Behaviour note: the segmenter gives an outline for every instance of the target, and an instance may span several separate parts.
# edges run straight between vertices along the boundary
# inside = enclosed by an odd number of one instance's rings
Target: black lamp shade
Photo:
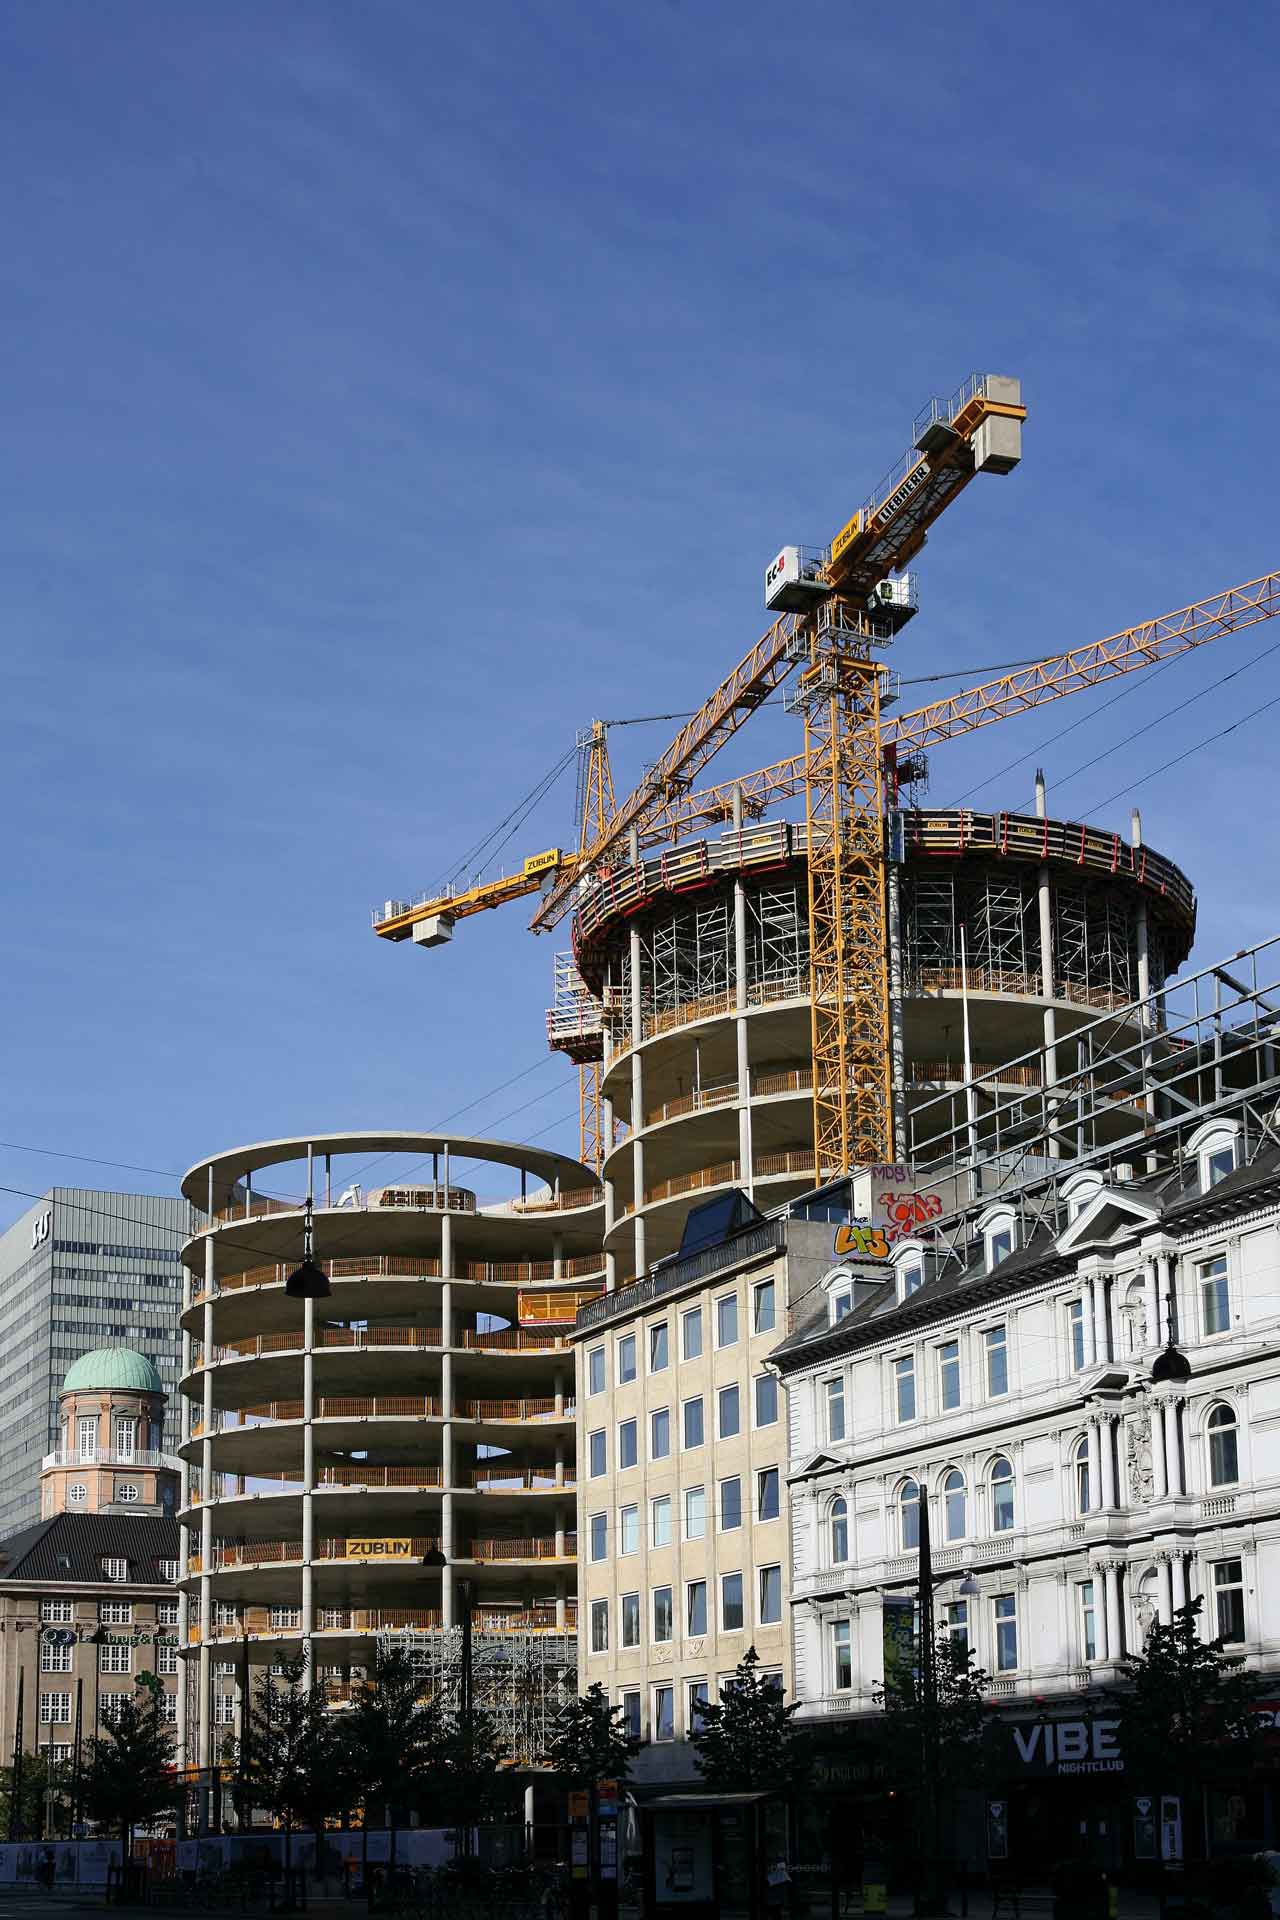
[[[1151,1367],[1151,1380],[1158,1384],[1169,1383],[1177,1385],[1183,1384],[1190,1378],[1192,1369],[1186,1357],[1176,1346],[1167,1345],[1157,1356]]]
[[[325,1272],[311,1258],[305,1258],[302,1264],[287,1277],[285,1284],[285,1292],[288,1297],[301,1299],[315,1299],[328,1297],[331,1292],[330,1281]]]

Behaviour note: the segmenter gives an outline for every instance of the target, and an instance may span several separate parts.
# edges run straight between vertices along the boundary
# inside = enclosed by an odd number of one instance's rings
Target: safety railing
[[[559,1410],[554,1397],[523,1398],[462,1399],[454,1406],[455,1417],[477,1421],[521,1421],[558,1416],[565,1419],[573,1418],[573,1403],[563,1403]]]
[[[573,1468],[566,1466],[559,1481],[555,1466],[521,1468],[490,1465],[455,1472],[453,1478],[456,1485],[472,1487],[481,1492],[514,1492],[523,1491],[554,1492],[572,1488],[577,1484]]]
[[[455,1263],[453,1278],[515,1285],[590,1276],[601,1271],[601,1257],[590,1255],[563,1260],[558,1272],[554,1261],[471,1261]],[[442,1278],[442,1264],[438,1256],[373,1256],[323,1260],[318,1263],[332,1280],[355,1278]],[[261,1265],[219,1278],[214,1291],[215,1295],[268,1285],[282,1285],[297,1262]],[[192,1295],[192,1304],[199,1304],[209,1295],[202,1285]]]
[[[511,1205],[511,1211],[524,1214],[573,1210],[598,1204],[603,1198],[602,1188],[597,1187],[562,1192],[558,1194],[548,1192],[513,1201]]]
[[[712,1186],[737,1183],[741,1177],[741,1162],[736,1159],[693,1170],[670,1178],[644,1190],[644,1204],[648,1205]],[[812,1174],[814,1166],[812,1149],[797,1149],[759,1155],[754,1160],[754,1174],[756,1178],[778,1177],[793,1174]],[[624,1217],[635,1211],[634,1202],[628,1202],[624,1209]]]
[[[514,1351],[527,1352],[561,1350],[566,1344],[564,1337],[558,1334],[513,1328],[480,1332],[466,1330],[462,1335],[462,1346],[468,1350],[503,1352]]]
[[[362,1634],[439,1631],[444,1625],[441,1609],[416,1607],[412,1608],[316,1609],[314,1630],[319,1636],[328,1633]],[[238,1609],[235,1619],[217,1621],[204,1636],[198,1622],[188,1627],[188,1644],[199,1645],[205,1636],[212,1643],[233,1643],[237,1640],[299,1635],[302,1630],[301,1609],[250,1607]],[[527,1608],[476,1607],[472,1615],[474,1629],[485,1632],[576,1631],[577,1622],[576,1600],[566,1601],[564,1626],[558,1626],[554,1604]]]
[[[369,1328],[326,1328],[316,1334],[313,1344],[316,1350],[344,1349],[357,1350],[394,1348],[417,1349],[440,1347],[442,1330],[438,1327],[373,1327]],[[218,1360],[250,1357],[257,1358],[276,1354],[300,1352],[304,1349],[305,1337],[302,1331],[256,1335],[249,1338],[220,1343],[213,1348],[213,1357]],[[198,1345],[193,1348],[193,1364],[203,1364],[195,1355],[203,1351]]]
[[[563,1544],[559,1548],[555,1536],[515,1539],[475,1539],[460,1549],[460,1557],[481,1562],[492,1561],[534,1561],[572,1558],[576,1556],[577,1535],[567,1532],[563,1537]]]
[[[218,1570],[298,1563],[304,1559],[301,1539],[276,1539],[215,1544],[212,1565]],[[440,1550],[441,1543],[438,1537],[415,1536],[410,1539],[408,1552],[402,1555],[384,1556],[349,1552],[355,1542],[346,1538],[322,1539],[313,1543],[311,1559],[315,1561],[356,1561],[362,1564],[395,1564],[408,1565],[430,1552]]]

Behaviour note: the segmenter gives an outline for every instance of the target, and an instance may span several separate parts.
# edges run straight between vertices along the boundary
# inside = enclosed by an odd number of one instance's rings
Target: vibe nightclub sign
[[[1098,1718],[1014,1723],[1007,1728],[1008,1740],[1007,1755],[1013,1772],[1024,1777],[1069,1776],[1124,1773],[1125,1765],[1119,1742],[1118,1720]]]

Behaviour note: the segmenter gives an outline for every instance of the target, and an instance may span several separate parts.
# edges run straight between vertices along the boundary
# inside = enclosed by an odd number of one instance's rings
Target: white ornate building
[[[1009,1156],[966,1174],[972,1196],[927,1240],[900,1240],[882,1267],[836,1262],[809,1300],[795,1302],[794,1332],[774,1353],[788,1388],[793,1671],[804,1718],[867,1715],[882,1678],[885,1612],[911,1600],[918,1574],[919,1501],[929,1500],[938,1621],[969,1642],[1013,1716],[1023,1696],[1055,1715],[1088,1705],[1081,1693],[1114,1679],[1117,1658],[1140,1648],[1150,1621],[1199,1596],[1202,1628],[1263,1670],[1280,1666],[1280,1129],[1272,1032],[1255,1018],[1266,998],[1254,992],[1237,1002],[1243,1016],[1163,1048],[1173,1067],[1148,1103],[1141,1150],[1113,1148],[1076,1160]],[[1169,1331],[1191,1371],[1160,1362]]]

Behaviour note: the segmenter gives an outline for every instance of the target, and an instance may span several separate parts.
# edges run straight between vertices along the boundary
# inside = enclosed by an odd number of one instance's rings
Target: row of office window
[[[736,1345],[740,1336],[739,1300],[736,1292],[723,1294],[713,1304],[715,1347],[721,1349]],[[777,1322],[776,1285],[772,1279],[757,1284],[751,1291],[751,1333],[758,1334],[774,1332]],[[617,1335],[614,1344],[614,1384],[620,1386],[637,1380],[639,1371],[640,1337],[635,1330]],[[680,1358],[687,1361],[699,1358],[704,1352],[704,1317],[702,1305],[691,1307],[679,1315]],[[647,1330],[647,1362],[650,1375],[668,1370],[671,1358],[671,1325],[666,1320],[651,1324]],[[607,1389],[608,1359],[606,1345],[601,1344],[587,1350],[588,1393],[601,1394]]]
[[[757,1569],[754,1621],[748,1621],[745,1576],[740,1570],[720,1575],[718,1626],[721,1632],[741,1632],[751,1625],[780,1625],[782,1620],[782,1569],[778,1563]],[[684,1583],[683,1637],[701,1639],[711,1630],[709,1583],[705,1578]],[[650,1591],[650,1644],[669,1644],[676,1638],[675,1587],[665,1583]],[[621,1593],[618,1600],[618,1646],[622,1649],[638,1649],[642,1643],[642,1595],[637,1591]],[[590,1653],[602,1654],[609,1651],[612,1603],[604,1597],[590,1602]]]
[[[99,1600],[96,1607],[96,1617],[100,1624],[128,1625],[133,1623],[134,1602],[124,1600]],[[70,1598],[43,1599],[40,1604],[40,1618],[43,1623],[72,1624],[76,1617],[76,1602]],[[160,1625],[176,1625],[178,1618],[178,1601],[174,1599],[159,1599],[154,1603],[156,1623]],[[177,1562],[164,1561],[158,1564],[165,1568],[173,1567],[172,1579],[177,1577]]]
[[[716,1488],[715,1531],[732,1532],[744,1524],[743,1477],[736,1475],[721,1479]],[[763,1522],[780,1517],[780,1469],[774,1466],[756,1471],[754,1518]],[[665,1494],[653,1497],[649,1503],[649,1545],[654,1548],[671,1546],[674,1538],[674,1496]],[[684,1539],[691,1540],[705,1539],[708,1529],[707,1489],[701,1485],[683,1490]],[[631,1503],[617,1509],[616,1551],[623,1556],[640,1551],[640,1505]],[[603,1562],[611,1557],[609,1514],[605,1510],[590,1514],[588,1522],[588,1551],[591,1562]]]
[[[715,1395],[716,1437],[723,1440],[735,1437],[742,1431],[742,1390],[736,1382],[719,1388]],[[760,1429],[777,1423],[779,1416],[779,1384],[776,1374],[760,1373],[752,1383],[753,1426]],[[703,1446],[706,1437],[705,1400],[701,1394],[682,1401],[680,1408],[680,1438],[682,1450]],[[669,1457],[672,1451],[672,1409],[665,1407],[652,1410],[649,1415],[649,1461],[658,1461]],[[639,1465],[639,1421],[634,1416],[617,1423],[616,1448],[616,1470],[621,1472]],[[601,1477],[607,1473],[607,1431],[603,1427],[588,1433],[588,1477]]]
[[[701,1725],[700,1709],[709,1705],[709,1687],[706,1679],[693,1679],[683,1682],[684,1726],[678,1729],[676,1717],[677,1689],[674,1683],[659,1684],[650,1688],[649,1738],[654,1742],[673,1741],[682,1730],[686,1737]],[[623,1728],[630,1738],[641,1741],[645,1736],[642,1715],[642,1690],[625,1688],[618,1692],[618,1703],[623,1711]],[[782,1690],[782,1674],[776,1670],[761,1670],[761,1680]],[[732,1684],[732,1676],[721,1676],[720,1687],[721,1698]]]
[[[123,1674],[132,1672],[134,1647],[130,1644],[109,1643],[98,1646],[98,1669],[100,1673]],[[73,1671],[75,1644],[62,1645],[44,1641],[40,1649],[40,1672],[56,1673]],[[147,1649],[148,1663],[154,1659],[154,1670],[160,1674],[176,1674],[178,1670],[178,1648],[175,1642],[162,1643]]]
[[[39,1697],[39,1720],[41,1725],[71,1725],[74,1717],[73,1696],[70,1692],[42,1692]],[[108,1725],[124,1704],[133,1700],[136,1695],[126,1692],[102,1692],[97,1699],[97,1716],[100,1722]],[[169,1724],[175,1723],[177,1715],[177,1693],[167,1692],[160,1695],[161,1720]]]

